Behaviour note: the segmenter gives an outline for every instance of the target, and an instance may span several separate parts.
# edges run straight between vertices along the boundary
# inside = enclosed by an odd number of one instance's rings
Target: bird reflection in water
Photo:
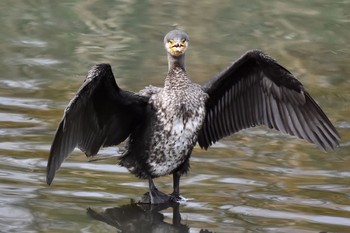
[[[133,200],[130,204],[118,207],[108,208],[102,212],[99,213],[89,207],[87,210],[87,215],[93,219],[103,222],[116,228],[119,232],[126,233],[151,233],[156,232],[163,233],[186,233],[190,232],[190,228],[186,224],[182,224],[179,206],[179,203],[174,203],[170,202],[156,205],[152,204],[135,203]],[[163,214],[159,212],[171,207],[173,211],[172,223],[166,222]],[[201,229],[199,233],[212,233],[205,229]]]

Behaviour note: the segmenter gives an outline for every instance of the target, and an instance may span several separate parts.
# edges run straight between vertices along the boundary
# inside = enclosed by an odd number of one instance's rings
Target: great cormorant
[[[131,173],[140,178],[148,179],[150,192],[148,200],[153,204],[181,200],[179,188],[180,176],[189,170],[189,159],[194,146],[198,143],[200,147],[206,149],[220,139],[243,129],[259,125],[263,125],[306,140],[325,150],[331,150],[338,146],[340,138],[338,132],[321,109],[299,81],[286,69],[269,56],[258,50],[249,51],[203,86],[193,83],[188,77],[185,67],[185,54],[189,41],[187,34],[180,30],[172,30],[165,36],[164,43],[168,58],[168,71],[163,88],[149,86],[137,93],[122,90],[116,83],[110,65],[100,64],[93,67],[89,72],[85,81],[65,110],[52,144],[47,167],[47,183],[51,184],[57,170],[68,155],[78,146],[88,157],[96,155],[101,147],[116,145],[127,139],[126,151],[120,158],[120,164],[128,169]],[[159,192],[153,182],[153,178],[173,174],[173,193],[169,195]]]

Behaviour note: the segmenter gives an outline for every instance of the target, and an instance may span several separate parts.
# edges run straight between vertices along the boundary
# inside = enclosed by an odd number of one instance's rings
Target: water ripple
[[[348,185],[344,185],[326,184],[321,184],[315,185],[317,184],[313,184],[311,185],[302,185],[298,186],[299,188],[304,189],[317,190],[324,191],[339,192],[343,192],[350,191],[350,186]]]
[[[47,46],[47,42],[39,39],[29,38],[20,38],[22,39],[14,40],[13,39],[13,43],[16,45],[21,45],[27,47],[36,47],[38,48],[45,47]]]
[[[40,150],[41,151],[47,151],[49,148],[49,146],[45,144],[40,143],[36,143],[32,142],[33,143],[23,142],[0,142],[0,148],[4,150],[21,151],[36,151]]]
[[[30,227],[30,226],[34,220],[35,217],[32,215],[28,209],[14,205],[8,205],[6,206],[0,206],[0,224],[1,232],[35,232],[33,231],[25,231],[26,228]]]
[[[65,162],[62,167],[64,167],[72,169],[79,170],[83,169],[95,171],[111,172],[122,173],[128,173],[127,169],[123,167],[119,166],[115,164],[100,164],[84,162]]]
[[[47,110],[50,105],[50,101],[46,99],[38,99],[28,98],[20,97],[22,98],[10,97],[2,97],[1,95],[0,100],[0,105],[10,106],[17,107],[34,109],[38,110]]]
[[[231,178],[226,178],[218,179],[217,181],[219,182],[233,184],[242,184],[256,186],[267,186],[268,184],[268,183],[260,181],[247,179],[239,178],[233,178],[229,177]]]
[[[321,176],[328,177],[332,177],[349,178],[350,176],[350,172],[339,171],[333,170],[303,170],[299,168],[293,168],[273,167],[260,167],[261,170],[285,174],[291,174],[295,177],[299,177],[316,176],[320,177]]]
[[[55,195],[67,197],[75,197],[94,198],[113,199],[119,199],[125,198],[129,197],[121,194],[114,194],[105,192],[87,191],[66,190],[61,190],[53,189],[51,190],[44,191],[46,192]]]
[[[350,206],[342,205],[328,201],[320,199],[305,198],[298,196],[292,196],[294,197],[288,196],[277,195],[262,193],[250,193],[245,196],[255,199],[262,200],[269,200],[271,201],[283,203],[291,205],[299,205],[317,207],[324,207],[330,209],[337,210],[341,210],[350,212]]]
[[[4,181],[8,181],[19,182],[17,181],[28,183],[40,183],[42,182],[38,175],[33,173],[29,173],[28,171],[16,171],[5,169],[1,169],[0,172],[0,180]]]
[[[21,59],[17,59],[17,64],[37,65],[41,65],[45,66],[50,65],[54,65],[62,63],[63,62],[55,59],[49,58],[19,58]]]
[[[339,217],[324,215],[309,215],[301,213],[296,213],[284,211],[264,209],[262,208],[257,208],[249,206],[226,206],[222,209],[227,209],[228,211],[233,213],[264,218],[283,219],[294,221],[298,220],[300,221],[304,221],[316,223],[346,226],[350,226],[350,218],[344,217]]]
[[[32,90],[39,90],[39,86],[41,82],[40,82],[37,80],[25,80],[21,81],[17,80],[0,80],[1,87],[4,88],[14,88]]]
[[[43,122],[37,119],[23,115],[24,114],[6,113],[1,113],[0,111],[0,122],[9,122],[26,123],[43,123]]]

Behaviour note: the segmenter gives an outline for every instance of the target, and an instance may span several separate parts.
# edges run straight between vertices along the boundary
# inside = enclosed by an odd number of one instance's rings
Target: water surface
[[[201,228],[213,232],[285,232],[294,233],[329,232],[350,232],[350,119],[349,45],[350,33],[350,1],[344,1],[227,1],[177,1],[78,1],[6,1],[0,2],[0,50],[2,56],[0,70],[0,232],[116,232],[119,223],[93,220],[103,213],[103,217],[117,218],[119,210],[130,211],[130,219],[126,223],[130,232],[139,227],[141,233],[151,224],[161,232],[200,232]],[[81,84],[89,68],[96,63],[107,62],[111,64],[116,75],[118,84],[125,89],[136,91],[149,84],[162,86],[167,67],[162,41],[164,35],[176,25],[187,31],[190,37],[190,45],[187,58],[188,71],[195,82],[204,83],[249,49],[258,48],[271,55],[296,75],[324,110],[341,134],[341,148],[332,153],[324,153],[306,142],[280,134],[262,127],[246,130],[220,141],[207,151],[194,148],[190,173],[182,179],[181,192],[188,200],[178,206],[153,210],[132,205],[130,199],[137,200],[147,189],[147,183],[132,176],[123,168],[116,166],[118,148],[106,148],[99,152],[106,159],[90,163],[79,149],[62,165],[51,187],[45,184],[45,170],[50,144],[65,107]],[[171,193],[171,176],[156,180],[158,188]]]

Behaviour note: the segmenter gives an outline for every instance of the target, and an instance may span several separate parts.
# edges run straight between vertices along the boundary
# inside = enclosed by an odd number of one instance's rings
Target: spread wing
[[[67,107],[55,135],[51,148],[47,166],[47,183],[51,184],[57,170],[61,165],[65,158],[73,151],[75,147],[79,147],[88,156],[95,156],[102,146],[107,146],[116,145],[125,140],[138,125],[144,114],[148,100],[148,97],[142,97],[131,92],[125,91],[119,88],[115,81],[110,65],[106,64],[95,65],[89,72],[86,79],[83,84]]]
[[[209,94],[209,99],[206,106],[207,114],[202,128],[198,136],[198,142],[201,147],[206,149],[215,142],[224,137],[243,129],[259,125],[263,125],[306,140],[325,150],[333,149],[339,145],[340,138],[338,133],[335,128],[325,114],[298,80],[287,70],[270,57],[257,50],[253,50],[248,52],[238,60],[212,80],[203,86],[204,91]]]

